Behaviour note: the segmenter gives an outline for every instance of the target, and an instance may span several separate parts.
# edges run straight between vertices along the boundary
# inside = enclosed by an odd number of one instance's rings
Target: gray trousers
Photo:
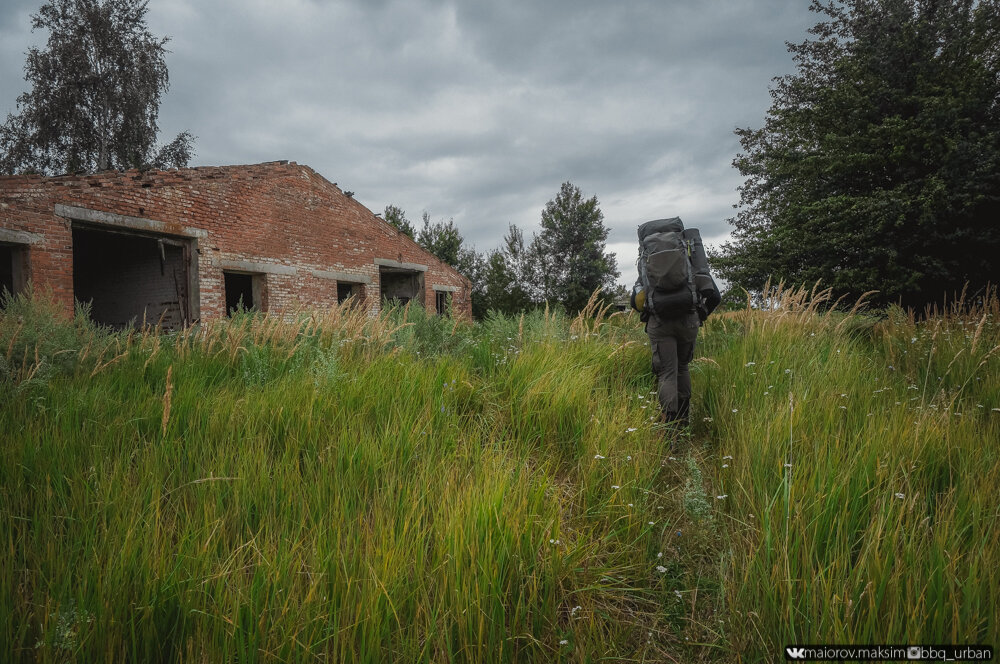
[[[691,384],[689,365],[694,355],[695,342],[682,340],[672,336],[664,337],[651,337],[652,369],[657,378],[657,390],[658,400],[666,422],[681,421],[686,423],[688,419],[691,394]]]

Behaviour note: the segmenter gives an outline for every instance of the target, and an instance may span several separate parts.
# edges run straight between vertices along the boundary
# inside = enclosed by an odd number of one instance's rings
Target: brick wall
[[[204,167],[163,171],[133,171],[57,177],[23,176],[0,177],[0,241],[21,243],[28,248],[28,272],[34,284],[49,288],[71,313],[73,304],[73,223],[88,222],[96,227],[115,226],[191,241],[197,267],[197,306],[201,318],[225,316],[223,270],[264,274],[267,310],[281,312],[298,306],[319,307],[337,304],[337,281],[363,282],[366,304],[376,310],[380,301],[380,263],[413,268],[424,266],[424,302],[433,308],[435,288],[452,290],[456,313],[470,316],[469,281],[308,167],[291,161],[242,166]]]

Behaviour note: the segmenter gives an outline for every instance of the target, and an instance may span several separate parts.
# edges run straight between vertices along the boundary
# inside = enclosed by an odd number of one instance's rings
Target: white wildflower
[[[667,570],[668,569],[661,565],[659,565],[655,568],[657,572],[661,573],[661,574],[666,572]]]

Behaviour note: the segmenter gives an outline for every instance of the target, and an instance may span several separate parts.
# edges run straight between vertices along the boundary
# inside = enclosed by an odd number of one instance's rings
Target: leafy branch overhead
[[[192,156],[194,137],[186,130],[166,145],[157,146],[159,99],[170,85],[165,59],[167,38],[156,37],[146,27],[147,0],[48,0],[32,17],[32,29],[49,31],[45,49],[34,47],[27,52],[25,79],[32,87],[17,99],[17,114],[10,114],[0,130],[0,169],[6,173],[32,172],[51,174],[135,168],[186,166]]]

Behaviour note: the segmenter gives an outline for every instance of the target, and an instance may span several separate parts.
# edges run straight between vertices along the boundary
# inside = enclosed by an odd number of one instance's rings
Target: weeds
[[[0,315],[0,542],[0,635],[14,661],[485,661],[633,659],[652,661],[771,661],[785,642],[991,642],[997,635],[1000,547],[992,489],[1000,476],[1000,373],[996,294],[922,319],[896,309],[872,318],[856,303],[831,303],[829,291],[777,288],[758,307],[710,318],[699,340],[690,444],[674,457],[656,426],[648,345],[637,318],[591,307],[575,320],[549,310],[470,325],[403,307],[374,317],[352,305],[279,317],[247,312],[166,335],[149,326],[117,333],[93,327],[84,312],[65,322],[42,295],[13,300]]]

